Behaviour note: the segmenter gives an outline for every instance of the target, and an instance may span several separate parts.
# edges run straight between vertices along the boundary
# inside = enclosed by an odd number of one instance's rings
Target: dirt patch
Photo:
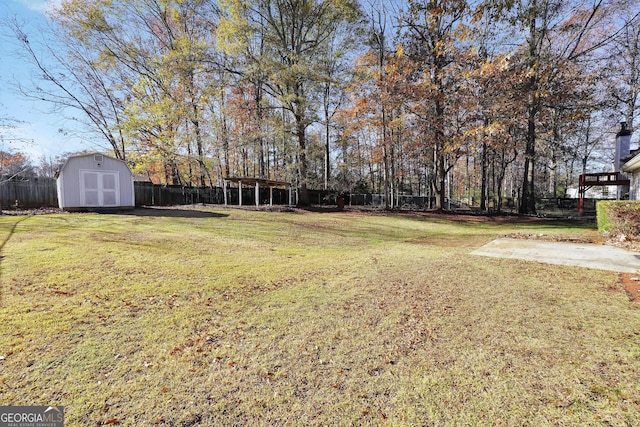
[[[640,302],[640,274],[634,273],[620,273],[620,280],[631,300],[635,302]]]

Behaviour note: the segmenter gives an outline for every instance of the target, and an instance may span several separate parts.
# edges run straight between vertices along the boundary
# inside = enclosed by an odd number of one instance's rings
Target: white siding
[[[131,172],[125,163],[117,159],[106,156],[89,154],[81,156],[72,157],[67,160],[59,173],[58,180],[58,195],[60,207],[64,209],[106,207],[135,207],[133,179]]]
[[[629,198],[631,200],[640,200],[640,169],[639,171],[635,171],[631,176],[631,180]]]

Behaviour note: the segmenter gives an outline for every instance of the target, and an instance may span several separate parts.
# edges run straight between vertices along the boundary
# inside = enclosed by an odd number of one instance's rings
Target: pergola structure
[[[584,209],[584,198],[587,190],[595,186],[630,186],[630,180],[625,178],[625,176],[619,172],[606,172],[604,173],[595,173],[581,174],[579,178],[579,189],[578,191],[579,195],[578,210],[579,214],[582,214]]]
[[[237,184],[239,191],[239,206],[243,205],[242,189],[244,185],[255,188],[255,205],[260,206],[260,188],[263,187],[269,188],[269,206],[273,205],[273,188],[282,187],[288,189],[289,195],[289,204],[292,205],[293,201],[292,187],[290,183],[282,181],[271,180],[259,178],[237,177],[228,177],[224,179],[224,204],[228,205],[227,187],[229,183],[233,183]]]

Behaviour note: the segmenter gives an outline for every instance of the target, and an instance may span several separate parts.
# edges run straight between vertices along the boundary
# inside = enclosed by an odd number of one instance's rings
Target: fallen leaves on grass
[[[594,240],[586,238],[578,237],[570,237],[559,235],[553,235],[541,233],[536,234],[532,233],[516,233],[512,233],[504,235],[501,237],[514,239],[537,240],[557,242],[563,242],[583,244],[592,244],[599,243]]]
[[[2,386],[3,399],[17,401],[45,396],[70,408],[65,415],[70,425],[276,425],[300,424],[317,425],[485,425],[530,424],[583,425],[592,423],[594,409],[611,425],[638,424],[637,343],[638,317],[624,298],[612,298],[602,291],[605,283],[617,282],[613,274],[467,257],[469,242],[487,241],[500,233],[517,232],[538,236],[541,228],[459,224],[424,217],[299,215],[230,212],[230,222],[216,217],[181,218],[66,215],[51,227],[50,218],[34,217],[28,230],[20,228],[3,253],[4,300],[9,302],[0,314],[13,334],[0,335],[0,346],[7,359],[1,362],[3,376],[13,387]],[[117,409],[107,414],[98,412],[102,401]],[[51,288],[74,294],[52,298]],[[554,228],[551,232],[573,234],[579,231]],[[565,401],[578,402],[567,411]],[[45,304],[52,310],[32,310]],[[621,393],[610,392],[613,383]]]

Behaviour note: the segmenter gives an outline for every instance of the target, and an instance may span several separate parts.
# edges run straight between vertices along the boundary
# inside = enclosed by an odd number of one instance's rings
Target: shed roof
[[[125,164],[125,165],[131,174],[131,171],[127,163],[124,161],[115,157],[96,152],[91,153],[81,154],[76,155],[72,155],[67,158],[64,163],[56,172],[55,177],[58,178],[58,177],[69,163],[74,159],[93,156],[100,155],[104,158],[110,159]]]
[[[250,186],[258,184],[258,185],[266,187],[290,187],[291,185],[289,182],[273,180],[259,178],[245,177],[228,177],[223,179],[226,181],[236,183],[242,182],[242,183]]]

